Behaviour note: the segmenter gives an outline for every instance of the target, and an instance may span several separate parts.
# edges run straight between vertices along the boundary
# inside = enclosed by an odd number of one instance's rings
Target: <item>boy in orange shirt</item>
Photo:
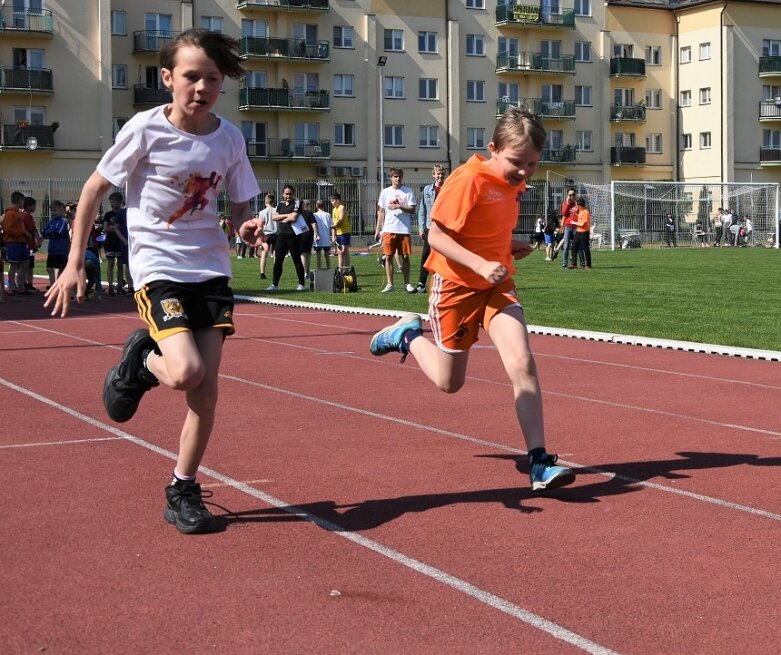
[[[572,263],[568,266],[572,269],[577,268],[578,257],[580,252],[583,263],[583,267],[586,271],[591,269],[590,237],[590,212],[586,207],[586,200],[582,197],[578,197],[576,204],[578,212],[574,225],[576,229],[572,253]]]
[[[513,259],[520,259],[532,253],[530,244],[511,238],[517,222],[519,196],[526,188],[525,180],[534,175],[547,133],[532,114],[511,106],[499,120],[488,148],[488,160],[476,154],[453,173],[443,187],[433,208],[429,240],[432,250],[425,266],[433,275],[429,300],[429,313],[434,343],[423,337],[421,317],[416,314],[408,315],[373,336],[369,350],[377,356],[395,352],[402,352],[402,361],[411,353],[424,373],[438,388],[447,393],[456,393],[465,382],[470,347],[478,340],[478,329],[482,325],[495,345],[513,386],[515,411],[529,454],[531,487],[534,491],[557,488],[572,483],[576,477],[572,470],[555,464],[557,457],[546,452],[541,391],[531,350],[523,310],[518,300],[513,277]]]

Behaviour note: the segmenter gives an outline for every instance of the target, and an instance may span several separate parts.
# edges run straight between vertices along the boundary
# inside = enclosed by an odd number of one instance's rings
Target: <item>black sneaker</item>
[[[202,492],[200,485],[193,481],[176,480],[166,487],[165,492],[167,503],[164,513],[164,517],[167,522],[174,525],[178,531],[185,534],[202,533],[214,531],[214,517],[206,508],[203,502],[203,497],[211,497],[211,491]]]
[[[150,336],[148,329],[139,329],[130,334],[124,346],[122,357],[118,365],[109,370],[104,381],[103,394],[103,402],[106,410],[111,419],[117,422],[126,422],[135,414],[140,400],[144,393],[159,383],[152,373],[148,371],[144,365],[144,357],[146,352],[156,349],[156,344]]]

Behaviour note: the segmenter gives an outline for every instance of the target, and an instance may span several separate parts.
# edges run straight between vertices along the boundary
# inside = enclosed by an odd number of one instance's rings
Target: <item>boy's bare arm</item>
[[[487,260],[457,243],[450,235],[447,230],[434,220],[429,231],[429,244],[432,249],[436,250],[447,258],[470,269],[494,285],[506,278],[508,274],[507,268],[499,262]]]

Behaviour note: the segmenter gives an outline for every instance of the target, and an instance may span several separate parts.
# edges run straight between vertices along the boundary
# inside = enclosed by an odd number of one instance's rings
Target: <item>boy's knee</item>
[[[447,394],[453,394],[459,391],[464,385],[464,381],[449,381],[443,381],[437,384],[437,387],[442,391]]]
[[[179,390],[190,391],[198,387],[204,379],[205,370],[202,362],[182,362],[181,364],[168,369],[170,385],[172,389]]]

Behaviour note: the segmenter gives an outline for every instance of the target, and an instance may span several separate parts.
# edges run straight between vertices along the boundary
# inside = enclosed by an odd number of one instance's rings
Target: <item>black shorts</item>
[[[300,240],[300,250],[302,254],[311,253],[314,243],[314,236],[311,230],[309,230],[301,235]]]
[[[47,268],[56,269],[64,269],[67,264],[68,259],[68,255],[58,255],[47,255],[46,266]]]
[[[235,330],[233,319],[233,292],[228,284],[229,278],[222,277],[198,283],[183,283],[166,280],[158,280],[145,285],[134,294],[140,317],[149,327],[151,337],[158,342],[173,334],[185,331],[193,331],[214,327],[222,329],[225,335],[233,334]]]

